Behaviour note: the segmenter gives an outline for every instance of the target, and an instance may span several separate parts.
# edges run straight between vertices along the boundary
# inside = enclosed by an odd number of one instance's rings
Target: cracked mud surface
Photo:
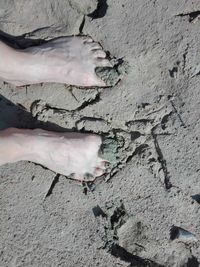
[[[100,43],[112,61],[115,69],[96,69],[98,75],[109,82],[107,89],[97,88],[86,90],[67,85],[51,84],[35,85],[17,89],[0,81],[0,129],[12,126],[23,128],[41,127],[48,130],[92,132],[102,136],[103,143],[100,152],[110,163],[106,175],[98,179],[94,183],[80,184],[30,162],[22,162],[0,167],[0,267],[57,266],[77,267],[94,266],[110,267],[123,266],[162,266],[177,267],[200,266],[200,228],[199,224],[200,208],[200,183],[199,132],[200,122],[199,99],[200,65],[199,42],[200,10],[199,1],[160,1],[140,0],[134,1],[88,0],[83,3],[79,1],[38,1],[10,0],[0,2],[0,29],[12,35],[19,36],[14,46],[24,48],[27,44],[23,38],[30,38],[27,43],[43,39],[47,40],[58,36],[78,34],[90,35],[96,41]],[[0,32],[2,38],[7,38]]]

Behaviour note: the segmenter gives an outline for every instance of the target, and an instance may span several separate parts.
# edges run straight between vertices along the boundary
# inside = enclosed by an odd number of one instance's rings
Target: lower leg
[[[22,160],[28,160],[31,155],[31,153],[29,156],[30,151],[33,155],[34,154],[32,149],[31,148],[31,144],[30,139],[26,138],[22,135],[23,131],[23,130],[18,129],[14,128],[8,128],[8,129],[0,131],[0,165],[2,165],[8,163],[16,162]]]

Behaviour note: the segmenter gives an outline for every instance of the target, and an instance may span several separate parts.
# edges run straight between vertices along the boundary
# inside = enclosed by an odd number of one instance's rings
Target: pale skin
[[[11,83],[18,86],[48,82],[52,82],[63,83],[85,87],[98,86],[103,87],[107,85],[95,74],[95,67],[112,67],[111,63],[106,58],[106,54],[98,43],[96,43],[89,37],[78,37],[68,37],[58,38],[41,45],[22,50],[17,50],[10,47],[0,41],[0,78],[4,81]],[[91,134],[71,133],[66,132],[62,133],[46,131],[41,129],[30,130],[24,129],[9,128],[4,130],[0,131],[0,166],[9,163],[17,162],[23,160],[31,161],[42,165],[57,173],[67,175],[74,174],[74,178],[83,182],[85,173],[91,174],[94,178],[104,174],[106,161],[102,159],[97,155],[102,142],[100,136]]]

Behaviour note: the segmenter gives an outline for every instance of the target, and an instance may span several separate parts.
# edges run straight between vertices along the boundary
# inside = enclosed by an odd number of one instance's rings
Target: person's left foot
[[[17,86],[21,86],[46,82],[54,82],[85,87],[90,87],[97,86],[104,87],[106,86],[105,82],[96,75],[95,70],[98,67],[112,67],[112,65],[108,59],[106,59],[106,54],[98,43],[94,42],[90,37],[82,36],[75,36],[73,37],[64,37],[55,39],[41,45],[32,47],[22,50],[18,55],[18,60],[20,63],[16,71],[17,75],[11,73],[7,80],[7,81]]]

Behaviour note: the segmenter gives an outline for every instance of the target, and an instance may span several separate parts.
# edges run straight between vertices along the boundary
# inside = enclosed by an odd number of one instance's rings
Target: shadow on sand
[[[52,131],[63,132],[70,131],[70,130],[59,126],[53,123],[40,121],[33,117],[31,113],[29,112],[19,104],[15,104],[10,101],[0,94],[0,130],[2,130],[11,127],[29,129],[41,128],[42,129]]]

